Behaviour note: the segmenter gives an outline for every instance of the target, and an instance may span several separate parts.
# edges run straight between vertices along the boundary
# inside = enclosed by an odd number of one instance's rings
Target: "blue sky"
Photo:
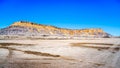
[[[0,28],[2,28],[6,27],[10,25],[14,22],[23,20],[26,21],[35,22],[40,24],[51,25],[63,28],[77,29],[92,28],[101,28],[105,30],[107,32],[113,35],[120,35],[120,0],[0,0]]]

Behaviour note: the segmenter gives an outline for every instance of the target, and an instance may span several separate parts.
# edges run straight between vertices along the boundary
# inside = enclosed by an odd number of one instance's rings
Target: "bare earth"
[[[0,40],[0,68],[120,68],[120,38],[99,38],[97,39],[90,39],[72,40]]]

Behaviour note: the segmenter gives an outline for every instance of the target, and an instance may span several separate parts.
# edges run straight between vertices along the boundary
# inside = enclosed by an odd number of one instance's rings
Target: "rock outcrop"
[[[66,37],[101,37],[110,36],[110,35],[102,30],[103,29],[98,28],[84,29],[75,30],[71,29],[57,28],[59,27],[45,25],[37,24],[31,22],[19,21],[20,22],[16,22],[10,26],[6,28],[0,30],[0,35],[11,35],[26,36],[51,36]]]

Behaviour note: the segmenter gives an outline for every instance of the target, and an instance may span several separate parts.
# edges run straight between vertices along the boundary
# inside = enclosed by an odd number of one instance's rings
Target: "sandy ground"
[[[103,39],[99,38],[100,39],[93,39],[69,40],[0,40],[0,68],[120,68],[120,39],[118,38],[108,38]]]

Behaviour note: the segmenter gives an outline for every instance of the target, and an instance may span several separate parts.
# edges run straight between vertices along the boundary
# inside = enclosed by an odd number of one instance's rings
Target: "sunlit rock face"
[[[30,36],[42,36],[40,35],[49,36],[60,36],[75,37],[106,37],[104,36],[108,37],[107,36],[109,37],[110,35],[102,30],[103,29],[98,28],[84,29],[76,29],[78,30],[68,29],[60,28],[53,26],[43,25],[30,22],[22,21],[18,21],[20,22],[16,22],[11,25],[8,27],[0,30],[0,35],[15,35]]]

